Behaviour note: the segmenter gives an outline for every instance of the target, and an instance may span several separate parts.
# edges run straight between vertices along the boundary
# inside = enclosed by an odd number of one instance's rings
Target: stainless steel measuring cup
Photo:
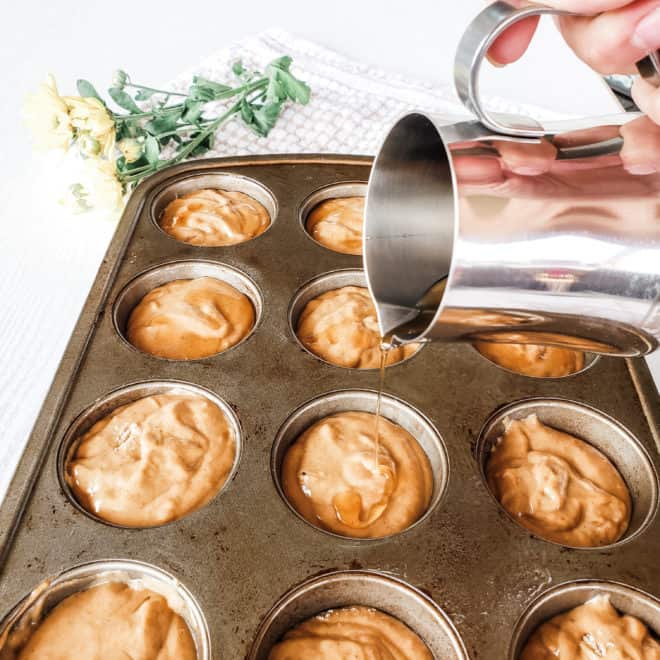
[[[638,113],[543,123],[527,117],[488,112],[479,98],[479,70],[488,48],[507,27],[528,16],[559,12],[539,5],[516,9],[504,2],[495,2],[478,15],[463,36],[455,60],[455,82],[460,98],[479,119],[450,124],[424,112],[414,112],[399,119],[387,135],[375,160],[367,192],[364,248],[365,268],[383,336],[392,336],[395,343],[425,340],[550,344],[620,356],[640,356],[654,351],[660,341],[660,173],[630,166],[630,149],[635,142],[660,163],[660,128]],[[658,52],[638,64],[641,74],[658,85]]]

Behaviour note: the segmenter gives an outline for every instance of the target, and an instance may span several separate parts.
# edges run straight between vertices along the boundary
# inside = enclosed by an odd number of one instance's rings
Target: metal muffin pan
[[[342,390],[328,393],[303,404],[288,417],[275,436],[271,454],[271,471],[278,493],[294,515],[307,524],[312,524],[302,517],[288,501],[281,485],[281,470],[283,461],[289,447],[305,430],[321,419],[340,412],[355,411],[376,413],[378,392],[365,390]],[[425,513],[414,524],[398,533],[403,533],[423,523],[440,503],[446,491],[449,479],[449,467],[447,453],[442,439],[438,432],[424,415],[401,400],[388,394],[383,394],[381,400],[381,415],[408,431],[417,441],[426,454],[433,472],[434,485],[432,497]],[[364,538],[345,537],[318,527],[313,527],[321,533],[358,543],[376,543],[392,537]]]
[[[516,402],[506,405],[494,413],[486,422],[478,438],[475,451],[484,486],[489,489],[486,478],[487,463],[493,445],[504,432],[504,422],[505,418],[522,419],[534,413],[546,425],[570,434],[586,442],[603,453],[619,471],[630,492],[632,504],[631,518],[627,529],[621,539],[599,549],[606,549],[628,542],[644,532],[654,519],[658,508],[658,474],[648,453],[630,431],[608,416],[589,406],[557,398],[535,398]],[[520,524],[499,505],[515,524]],[[584,550],[589,548],[579,547],[573,549]]]
[[[312,578],[297,586],[279,600],[262,621],[247,660],[267,660],[269,652],[287,631],[301,622],[326,610],[352,606],[356,603],[382,611],[402,621],[424,641],[436,658],[444,660],[469,660],[464,645],[453,625],[441,608],[421,592],[401,580],[373,571],[339,571]]]
[[[0,657],[4,660],[14,659],[13,649],[19,651],[29,637],[30,632],[62,601],[75,593],[106,583],[121,582],[137,589],[148,589],[165,597],[170,608],[182,617],[187,625],[195,644],[198,660],[211,660],[210,636],[206,620],[196,600],[187,587],[166,571],[143,562],[130,560],[98,560],[68,568],[36,585],[15,607],[0,620],[0,628],[8,637],[4,640],[0,638],[0,643],[5,642],[0,648]]]
[[[441,500],[422,521],[403,532],[373,544],[324,533],[300,520],[282,501],[270,468],[275,438],[303,403],[323,399],[333,392],[374,390],[379,376],[374,370],[341,369],[314,358],[299,346],[290,329],[290,303],[304,284],[321,275],[359,265],[358,257],[336,253],[312,243],[300,222],[301,203],[314,192],[337,183],[367,180],[371,160],[357,156],[290,156],[193,161],[158,173],[139,186],[129,201],[57,373],[0,512],[0,602],[7,610],[47,576],[55,575],[77,563],[110,558],[134,558],[163,569],[189,588],[207,621],[215,657],[244,658],[276,602],[310,577],[348,571],[372,571],[407,583],[442,609],[462,640],[469,658],[506,659],[517,622],[537,595],[554,585],[583,579],[624,583],[657,596],[660,592],[660,515],[650,520],[644,530],[612,548],[576,551],[535,538],[510,521],[485,487],[474,452],[479,433],[489,416],[506,404],[531,397],[562,398],[592,407],[624,426],[648,454],[657,473],[660,462],[654,439],[658,437],[660,402],[644,362],[602,358],[580,377],[558,381],[525,378],[494,368],[468,345],[429,344],[414,358],[386,371],[385,391],[405,409],[418,410],[442,438],[450,473]],[[75,419],[103,397],[131,383],[183,381],[217,395],[234,410],[243,428],[240,465],[230,486],[201,509],[169,525],[145,529],[125,529],[100,523],[78,509],[61,487],[58,449]],[[132,306],[126,300],[121,316],[114,302],[137,276],[176,262],[203,262],[233,268],[248,277],[260,291],[261,319],[247,340],[220,354],[196,361],[168,361],[137,351],[123,339],[114,324]],[[269,230],[252,241],[229,247],[198,247],[175,241],[155,226],[154,202],[180,190],[222,184],[224,174],[256,182],[276,199],[277,215]],[[624,439],[621,453],[611,456],[626,477],[625,462],[635,456]],[[378,596],[377,607],[391,612],[397,600]],[[356,606],[368,588],[361,586],[354,593]],[[323,610],[331,600],[316,603]]]
[[[145,397],[160,394],[186,394],[204,397],[219,408],[225,416],[232,430],[236,449],[234,462],[225,482],[212,498],[219,497],[232,481],[239,466],[242,444],[242,435],[240,422],[234,410],[220,397],[208,390],[189,383],[171,380],[172,381],[150,381],[131,384],[108,393],[94,402],[74,420],[67,430],[59,446],[57,459],[58,473],[61,488],[75,506],[93,519],[104,524],[116,527],[124,527],[128,529],[138,529],[134,527],[118,525],[97,516],[79,503],[66,478],[67,466],[75,454],[81,438],[94,424],[120,407]],[[193,511],[185,515],[192,515]]]
[[[344,367],[340,365],[334,365],[310,350],[300,341],[296,332],[300,316],[306,306],[310,301],[326,292],[349,286],[367,288],[366,275],[362,269],[339,269],[322,274],[305,283],[294,295],[290,303],[288,312],[289,328],[292,335],[301,348],[318,360],[339,368],[353,369],[353,367]],[[404,363],[416,356],[423,347],[422,344],[413,354],[398,362],[387,366],[388,369]],[[367,369],[367,371],[379,371],[375,369]]]

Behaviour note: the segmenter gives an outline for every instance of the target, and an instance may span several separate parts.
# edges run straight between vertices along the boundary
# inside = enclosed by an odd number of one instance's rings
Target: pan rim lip
[[[228,489],[237,476],[243,456],[245,439],[243,426],[237,413],[227,399],[209,388],[181,379],[169,378],[155,378],[132,381],[114,388],[97,397],[77,412],[66,426],[57,444],[55,459],[56,479],[67,502],[93,522],[102,524],[111,528],[135,532],[161,529],[175,524],[196,514],[209,506]],[[78,500],[65,477],[67,465],[81,435],[74,435],[76,428],[92,409],[114,396],[133,390],[138,391],[149,386],[172,390],[179,388],[206,399],[219,408],[228,421],[235,435],[234,440],[236,451],[232,466],[224,482],[205,504],[184,514],[177,518],[161,523],[144,526],[124,525],[107,520],[86,509]],[[128,403],[133,403],[149,395],[140,395]],[[117,405],[104,416],[108,415],[121,406]]]
[[[206,251],[211,250],[225,250],[239,248],[243,245],[259,239],[270,231],[280,215],[280,204],[277,197],[270,188],[258,180],[251,176],[222,169],[215,171],[209,168],[175,174],[170,178],[157,183],[148,193],[149,197],[144,201],[148,206],[147,211],[150,223],[157,231],[168,239],[182,246]],[[269,223],[265,230],[258,235],[238,243],[223,245],[199,245],[178,239],[164,230],[155,211],[156,206],[161,196],[165,194],[168,188],[179,183],[201,177],[202,176],[216,176],[240,179],[261,190],[273,205],[272,215],[266,206],[252,195],[248,193],[244,193],[253,199],[264,207],[269,217]],[[227,192],[233,192],[224,188],[215,187],[212,189]],[[244,166],[250,165],[247,162]]]
[[[488,495],[498,508],[516,528],[532,536],[537,540],[561,548],[565,548],[582,553],[610,551],[627,544],[643,535],[653,523],[660,508],[660,477],[650,454],[645,446],[629,428],[615,418],[588,403],[574,399],[555,395],[549,396],[536,395],[517,399],[501,405],[490,413],[477,434],[477,439],[472,452],[482,484]],[[501,420],[507,413],[519,407],[536,402],[556,404],[568,407],[598,418],[611,425],[635,447],[653,478],[652,496],[649,511],[636,531],[626,537],[627,528],[620,540],[601,546],[573,546],[557,542],[539,535],[520,524],[504,507],[495,496],[488,485],[485,473],[485,461],[480,458],[484,450],[485,437],[495,424]],[[588,439],[578,438],[590,446],[598,449],[614,466],[630,492],[630,488],[614,461],[603,451],[594,446]],[[636,503],[632,501],[633,508]]]
[[[518,660],[516,653],[516,647],[521,637],[522,630],[533,612],[554,596],[573,588],[579,589],[585,588],[617,590],[638,599],[644,600],[660,611],[660,599],[651,593],[639,587],[633,586],[620,580],[592,578],[578,578],[574,580],[565,580],[554,585],[548,587],[525,604],[523,611],[516,620],[511,632],[507,656],[507,660]],[[562,612],[569,611],[570,607]],[[527,642],[528,636],[523,642]],[[651,627],[645,624],[647,628]]]
[[[388,542],[418,530],[443,503],[449,490],[451,475],[451,469],[448,450],[443,436],[429,417],[415,406],[394,394],[384,391],[382,393],[383,400],[388,399],[397,405],[401,405],[425,423],[433,435],[443,464],[444,472],[441,476],[441,488],[436,495],[435,471],[431,470],[434,478],[434,489],[428,506],[419,518],[402,530],[381,537],[353,537],[340,534],[315,525],[300,514],[288,500],[281,483],[281,461],[278,466],[276,450],[282,443],[285,429],[290,419],[301,414],[319,402],[336,395],[365,394],[369,396],[377,397],[378,391],[368,388],[339,388],[318,394],[302,402],[289,412],[277,429],[271,445],[269,461],[270,477],[280,499],[289,511],[301,522],[316,533],[326,535],[348,546],[372,546]],[[428,454],[415,438],[429,461]],[[330,415],[326,415],[316,421],[320,421]],[[295,440],[287,445],[287,450]]]
[[[560,376],[536,376],[516,371],[501,365],[487,357],[476,347],[474,341],[468,342],[472,349],[484,360],[491,365],[507,373],[535,381],[548,382],[561,381],[582,375],[595,367],[603,355],[588,351],[582,351],[577,348],[576,352],[582,352],[585,356],[585,364],[580,370]],[[589,361],[587,364],[587,355]]]
[[[306,577],[301,581],[296,583],[280,595],[262,618],[258,626],[248,653],[248,660],[255,660],[256,655],[263,640],[264,635],[277,616],[299,596],[327,582],[342,579],[356,580],[361,579],[380,581],[404,590],[413,597],[418,598],[442,623],[444,630],[460,657],[459,660],[469,660],[470,656],[467,651],[463,638],[452,619],[438,603],[429,595],[400,576],[378,569],[362,568],[358,569],[331,569],[326,572]],[[398,619],[424,641],[426,641],[405,621]],[[326,608],[316,613],[319,614],[332,608]],[[379,611],[388,614],[385,610],[375,607]]]
[[[175,364],[198,363],[219,358],[240,347],[253,337],[262,324],[265,311],[265,298],[261,286],[245,271],[224,261],[202,258],[187,257],[174,259],[154,264],[135,274],[123,285],[110,304],[113,328],[121,342],[132,351],[147,358]],[[255,314],[255,322],[247,334],[236,343],[219,352],[198,358],[176,359],[158,355],[141,350],[130,342],[125,335],[125,330],[121,330],[117,317],[117,310],[122,299],[130,289],[140,279],[152,273],[170,266],[178,266],[184,264],[196,264],[207,265],[226,269],[231,271],[248,284],[248,288],[252,288],[259,305],[254,302],[251,296],[240,291],[250,302]],[[144,296],[159,287],[174,281],[200,279],[192,277],[170,279],[153,287]],[[210,275],[208,277],[222,281],[238,291],[232,284],[216,276]],[[128,315],[134,310],[133,306]]]
[[[306,227],[308,217],[312,210],[320,203],[329,199],[337,199],[345,197],[363,197],[366,205],[366,198],[368,186],[368,180],[349,179],[321,185],[305,196],[298,204],[295,213],[299,227],[308,239],[317,246],[332,253],[351,259],[360,259],[361,264],[363,260],[363,252],[356,255],[339,251],[325,245],[313,237]],[[315,201],[316,197],[335,188],[358,185],[364,187],[364,195],[335,195]],[[363,220],[363,230],[364,228],[364,218]]]
[[[379,367],[371,367],[365,368],[344,366],[329,361],[310,350],[300,339],[296,331],[296,326],[302,311],[302,308],[294,320],[294,309],[309,287],[326,279],[344,275],[366,276],[364,268],[356,267],[342,267],[319,273],[302,283],[294,292],[289,301],[286,312],[288,331],[298,347],[319,362],[334,368],[346,370],[355,373],[371,373],[379,371]],[[401,366],[410,362],[420,354],[429,342],[421,340],[414,353],[397,362],[386,366],[386,371]],[[349,286],[363,288],[369,291],[367,286],[346,284],[342,287],[336,287],[330,288],[318,295]],[[305,303],[305,307],[313,300],[319,296],[315,296]]]
[[[196,643],[195,634],[186,618],[177,612],[183,618],[195,645],[196,660],[211,660],[213,656],[210,631],[205,613],[198,599],[186,584],[174,574],[154,563],[143,560],[123,557],[102,557],[69,565],[43,578],[29,591],[23,593],[7,611],[0,610],[0,636],[13,617],[19,615],[21,607],[40,586],[44,585],[46,591],[59,584],[63,580],[84,577],[87,570],[92,574],[95,567],[100,572],[142,571],[145,575],[167,585],[183,597],[187,608],[195,620],[201,648]],[[95,586],[113,582],[113,580],[101,580]],[[74,591],[78,594],[85,589]]]

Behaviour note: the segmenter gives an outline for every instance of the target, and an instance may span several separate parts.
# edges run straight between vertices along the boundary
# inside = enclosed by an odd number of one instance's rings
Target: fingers
[[[635,72],[634,63],[644,57],[647,53],[660,47],[660,0],[636,0],[620,7],[593,17],[577,16],[560,16],[558,20],[560,29],[566,41],[576,54],[591,67],[602,74]]]
[[[551,143],[543,139],[538,143],[523,143],[504,141],[498,141],[493,144],[499,153],[506,168],[512,172],[524,176],[535,176],[549,171],[556,158],[557,150]]]
[[[632,89],[632,93],[633,99],[642,112],[643,112],[654,122],[660,126],[660,89],[654,86],[642,78],[638,78],[635,82]]]
[[[518,22],[506,31],[499,37],[495,40],[488,52],[488,59],[495,65],[503,65],[511,63],[519,59],[525,52],[536,30],[539,21],[539,17],[533,17]]]
[[[620,129],[624,142],[620,155],[623,165],[628,172],[637,175],[645,175],[660,172],[660,126],[647,117],[641,117],[625,124]],[[660,108],[660,93],[658,97],[658,105]]]

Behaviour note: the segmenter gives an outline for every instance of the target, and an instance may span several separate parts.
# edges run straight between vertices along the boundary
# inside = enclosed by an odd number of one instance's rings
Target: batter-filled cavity
[[[363,223],[365,198],[361,196],[353,196],[328,199],[317,204],[311,211],[307,217],[306,224],[307,231],[317,242],[330,249],[343,254],[358,255],[362,253]]]
[[[263,205],[245,193],[212,189],[201,189],[186,194],[171,201],[164,210],[159,220],[159,224],[164,231],[178,240],[192,245],[213,247],[234,245],[248,241],[262,234],[269,226],[271,221],[269,213]]]
[[[150,291],[132,311],[128,320],[126,332],[128,341],[142,351],[157,356],[177,360],[187,360],[204,358],[224,351],[238,343],[250,333],[255,323],[255,309],[249,298],[226,282],[210,277],[203,277],[195,279],[171,281]]]
[[[594,660],[598,658],[616,660],[660,660],[660,644],[651,634],[644,623],[632,616],[619,614],[610,602],[608,596],[596,596],[582,605],[559,615],[542,624],[529,638],[520,656],[520,660]]]
[[[427,510],[433,491],[433,478],[430,463],[424,451],[414,437],[403,428],[382,417],[379,421],[377,442],[375,414],[354,411],[338,413],[322,419],[311,426],[289,447],[284,458],[281,473],[281,482],[285,496],[298,513],[315,526],[347,537],[366,538],[384,537],[404,530],[417,521]]]
[[[358,286],[347,286],[328,291],[311,300],[304,308],[298,319],[296,333],[302,344],[310,351],[324,360],[338,366],[365,369],[376,369],[380,367],[381,353],[381,336],[374,305],[367,288]],[[419,349],[419,344],[408,344],[387,350],[387,366],[399,362],[409,357]]]
[[[361,606],[354,606],[329,610],[307,620],[288,631],[280,642],[273,648],[268,656],[269,660],[333,660],[355,658],[365,658],[396,660],[433,660],[433,656],[421,638],[402,622],[378,610]]]
[[[613,543],[622,537],[628,527],[631,509],[631,499],[627,486],[615,466],[600,451],[578,438],[545,425],[533,414],[524,419],[518,420],[505,419],[505,432],[495,443],[488,458],[486,473],[490,489],[506,510],[523,526],[540,537],[565,545],[581,547],[597,547]]]
[[[115,524],[133,527],[146,527],[160,525],[180,518],[204,505],[214,497],[224,484],[232,470],[237,452],[237,439],[226,415],[219,407],[201,395],[171,393],[148,396],[118,408],[95,424],[72,445],[73,449],[65,467],[65,479],[78,502],[91,513],[102,519]]]
[[[109,582],[71,595],[58,604],[36,628],[19,654],[17,660],[64,660],[92,658],[147,660],[195,660],[197,656],[194,642],[184,619],[173,611],[164,597],[147,589],[134,589],[122,582]]]

